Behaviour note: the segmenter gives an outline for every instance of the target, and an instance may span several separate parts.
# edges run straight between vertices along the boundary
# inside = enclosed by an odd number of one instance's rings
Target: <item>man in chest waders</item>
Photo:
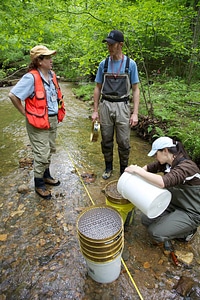
[[[137,66],[134,61],[123,54],[122,50],[124,39],[123,33],[117,30],[113,30],[109,34],[102,42],[106,42],[110,56],[106,59],[100,62],[95,80],[96,84],[94,91],[94,110],[92,117],[93,123],[96,119],[100,121],[102,141],[101,142],[102,152],[104,156],[105,164],[105,170],[102,176],[105,180],[111,177],[113,166],[114,130],[116,134],[116,141],[118,146],[118,150],[120,166],[120,176],[128,165],[130,149],[130,128],[138,124],[139,91],[138,85],[139,81]],[[129,99],[131,88],[132,92],[133,111],[131,115]]]

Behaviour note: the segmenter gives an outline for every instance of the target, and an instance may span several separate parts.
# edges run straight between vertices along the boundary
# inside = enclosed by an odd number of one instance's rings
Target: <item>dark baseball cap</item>
[[[122,32],[117,30],[113,30],[108,34],[107,38],[106,38],[101,42],[107,42],[111,44],[113,44],[117,42],[124,42],[124,37]]]

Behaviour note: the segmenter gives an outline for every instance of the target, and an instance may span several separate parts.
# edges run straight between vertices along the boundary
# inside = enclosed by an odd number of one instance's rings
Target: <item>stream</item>
[[[64,82],[60,84],[64,97],[67,113],[63,123],[59,124],[57,142],[57,153],[52,156],[51,174],[61,181],[61,185],[52,189],[52,199],[48,201],[40,198],[34,191],[31,147],[26,133],[24,117],[20,115],[8,99],[8,94],[10,87],[0,89],[0,193],[0,245],[1,249],[0,270],[1,275],[0,286],[0,300],[71,300],[143,300],[200,299],[200,237],[199,230],[191,244],[174,243],[175,249],[194,256],[190,265],[182,264],[178,267],[174,265],[170,258],[163,252],[163,248],[153,245],[145,229],[140,222],[141,212],[135,207],[133,221],[126,228],[124,235],[124,249],[122,255],[125,265],[121,264],[121,271],[119,276],[114,282],[101,284],[95,281],[88,275],[86,261],[81,252],[77,232],[77,220],[81,212],[94,204],[100,205],[105,204],[105,186],[110,182],[119,179],[119,166],[117,148],[114,149],[114,169],[111,178],[106,181],[101,178],[104,168],[104,163],[99,137],[97,142],[90,142],[91,127],[90,110],[87,104],[77,99],[72,91],[73,84]],[[136,131],[131,130],[131,145],[130,164],[137,164],[141,166],[153,160],[147,154],[151,147],[147,142],[142,140],[136,135]],[[185,279],[184,288],[180,291],[175,288],[181,279]]]

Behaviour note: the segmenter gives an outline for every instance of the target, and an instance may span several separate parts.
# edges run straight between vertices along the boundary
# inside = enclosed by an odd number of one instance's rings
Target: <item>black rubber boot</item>
[[[46,178],[50,178],[51,177],[50,173],[50,169],[48,168],[46,168],[44,174],[44,176],[42,177]]]
[[[102,173],[102,178],[106,180],[112,175],[113,166],[113,162],[112,161],[110,162],[105,162],[105,170],[103,174]]]
[[[43,179],[44,177],[44,182],[49,185],[56,186],[60,185],[60,181],[55,179],[50,175],[50,171],[49,168],[47,168],[44,173]]]
[[[126,164],[126,166],[120,165],[120,175],[122,175],[124,173],[125,169],[127,166]]]
[[[110,162],[105,162],[105,166],[107,171],[109,171],[113,169],[113,162],[112,161]]]
[[[47,200],[51,199],[51,195],[50,191],[47,190],[45,184],[44,179],[42,178],[34,178],[35,186],[35,190],[38,195],[43,198]]]

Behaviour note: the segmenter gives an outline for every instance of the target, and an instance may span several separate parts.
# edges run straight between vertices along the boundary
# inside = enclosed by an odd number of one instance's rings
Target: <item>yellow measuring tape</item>
[[[84,186],[86,192],[89,198],[93,205],[95,205],[95,204],[83,180],[82,179],[81,175],[74,162],[74,161],[71,156],[69,152],[66,150],[69,157],[79,177],[83,186]],[[137,291],[137,293],[141,300],[144,300],[134,280],[128,269],[128,268],[125,263],[122,257],[121,259],[122,263],[130,279],[134,286],[136,291]]]

